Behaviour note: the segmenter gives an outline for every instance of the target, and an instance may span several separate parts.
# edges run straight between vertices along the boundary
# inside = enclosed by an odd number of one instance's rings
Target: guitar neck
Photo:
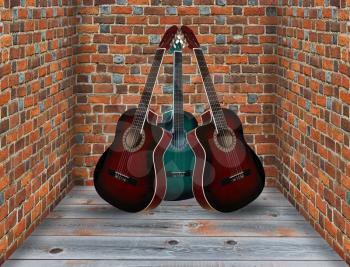
[[[153,91],[157,78],[162,60],[165,52],[165,48],[158,48],[155,55],[150,71],[149,75],[148,75],[144,90],[142,94],[141,99],[140,101],[133,120],[131,128],[132,127],[140,131],[140,133],[142,129],[144,124],[151,99]]]
[[[182,134],[184,125],[183,119],[184,121],[183,102],[182,81],[182,52],[180,51],[175,51],[174,54],[174,70],[173,74],[174,76],[174,80],[173,107],[173,128],[174,132],[178,132]]]
[[[197,62],[204,85],[204,86],[210,107],[215,126],[217,131],[223,129],[227,128],[227,124],[216,93],[214,87],[204,56],[203,52],[201,48],[194,48],[194,52],[196,57]]]

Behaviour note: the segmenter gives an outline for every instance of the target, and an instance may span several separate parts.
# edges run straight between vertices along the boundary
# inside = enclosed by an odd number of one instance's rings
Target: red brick
[[[4,36],[0,36],[0,46],[3,47],[8,47],[12,45],[12,39],[11,35],[2,35]]]
[[[265,13],[265,8],[263,7],[248,7],[244,8],[244,15],[247,16],[263,16]]]
[[[112,6],[111,9],[111,13],[114,14],[131,14],[132,12],[132,7],[128,6]]]
[[[87,101],[89,102],[87,103],[92,103],[109,104],[110,102],[110,97],[108,96],[89,96]]]
[[[97,15],[99,12],[99,7],[84,7],[80,6],[79,8],[78,6],[77,12],[78,10],[78,14],[93,15]]]
[[[181,19],[181,17],[177,16],[163,16],[161,17],[160,18],[160,24],[167,24],[169,25],[173,24],[175,25],[180,23]],[[163,30],[162,32],[164,32]]]
[[[230,7],[223,7],[211,6],[211,15],[231,15],[232,13],[232,8]]]
[[[86,33],[97,33],[99,28],[99,26],[97,25],[79,25],[77,29],[79,31],[77,32]]]
[[[340,98],[341,100],[349,105],[350,105],[350,93],[344,92],[346,91],[341,91],[340,94]]]
[[[177,8],[178,14],[179,15],[198,15],[199,13],[199,11],[197,7],[186,7],[182,6]]]
[[[142,24],[142,25],[147,23],[148,19],[148,17],[146,16],[134,16],[132,17],[128,17],[127,19],[127,23],[130,24]]]
[[[8,91],[6,92],[5,92],[1,94],[0,95],[0,106],[5,104],[8,103],[9,99],[10,101],[10,92]]]
[[[161,7],[145,7],[144,10],[144,14],[147,15],[164,15],[165,13],[165,8]]]
[[[254,54],[261,54],[262,52],[262,47],[260,46],[242,46],[241,50],[243,52],[241,53]]]
[[[128,36],[127,38],[127,42],[130,44],[148,44],[148,36]]]

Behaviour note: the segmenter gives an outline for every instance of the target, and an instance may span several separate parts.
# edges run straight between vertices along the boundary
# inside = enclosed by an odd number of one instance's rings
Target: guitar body
[[[99,160],[95,169],[94,176],[94,185],[99,195],[106,201],[115,207],[128,212],[135,212],[150,209],[156,207],[160,203],[164,196],[166,191],[166,178],[163,163],[163,156],[165,151],[171,140],[171,134],[156,126],[149,123],[150,119],[154,120],[155,114],[149,110],[148,120],[145,121],[143,129],[143,135],[137,149],[133,152],[125,147],[126,133],[130,128],[136,109],[129,109],[119,119],[116,129],[115,138],[112,144],[104,153]]]
[[[186,134],[184,134],[184,140],[180,140],[180,142],[184,142],[185,144],[180,150],[176,147],[174,145],[170,144],[166,151],[164,155],[164,162],[166,174],[167,185],[167,189],[165,197],[165,200],[171,201],[187,199],[193,197],[192,188],[192,173],[195,161],[194,154],[189,145],[186,139]],[[186,133],[194,129],[198,126],[197,120],[195,118],[192,114],[188,112],[184,112],[184,130]],[[173,127],[172,111],[169,111],[163,114],[163,122],[158,126],[160,126],[168,131],[171,131]]]
[[[228,212],[236,210],[246,205],[258,197],[264,188],[265,180],[265,176],[263,167],[258,157],[248,145],[244,139],[242,126],[238,117],[233,111],[223,108],[223,113],[229,129],[235,137],[235,144],[231,151],[227,151],[218,145],[215,128],[210,111],[205,112],[202,116],[203,125],[190,132],[187,137],[189,143],[196,157],[193,175],[193,192],[196,199],[202,207],[209,209],[214,209],[223,212]]]

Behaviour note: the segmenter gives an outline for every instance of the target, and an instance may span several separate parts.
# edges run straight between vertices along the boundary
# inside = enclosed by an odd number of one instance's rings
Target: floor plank
[[[117,260],[10,260],[6,262],[4,267],[72,267],[70,266],[79,267],[104,267],[108,266],[119,267],[123,267],[127,266],[132,267],[153,267],[157,266],[162,267],[342,267],[347,266],[341,261],[275,261],[271,262],[261,261],[239,261],[235,262],[229,261],[159,261],[151,260],[153,261]]]
[[[267,238],[263,237],[235,237],[234,239],[223,237],[134,237],[92,236],[30,236],[25,244],[21,247],[13,254],[12,259],[105,259],[166,260],[180,259],[193,260],[214,260],[218,259],[234,261],[251,260],[275,261],[282,260],[340,260],[339,256],[329,247],[325,241],[320,238],[297,238],[291,237],[279,238],[271,237]]]
[[[86,219],[82,220],[80,219],[47,219],[34,231],[33,235],[88,236],[205,236],[256,236],[275,237],[279,236],[300,237],[318,237],[318,234],[313,230],[311,226],[302,221],[284,221],[283,223],[276,221],[264,221],[258,222],[254,221],[234,220],[156,220],[110,219]]]
[[[107,203],[100,197],[98,195],[95,191],[89,190],[73,190],[59,203],[62,205],[106,205]],[[283,207],[287,207],[291,205],[283,196],[280,192],[263,192],[256,201],[262,205],[266,206]],[[188,200],[176,201],[163,201],[161,205],[166,206],[198,206],[198,204],[193,198]]]
[[[254,220],[258,221],[265,220],[304,220],[293,207],[265,207],[256,203],[252,203],[251,205],[232,213],[220,213],[216,211],[207,211],[198,206],[172,206],[171,208],[164,206],[160,206],[153,210],[134,214],[121,211],[109,205],[58,205],[48,216],[48,218],[80,218],[84,219],[91,218],[120,219],[149,220],[147,219],[226,219],[235,220],[233,219],[250,220]]]
[[[92,186],[76,186],[70,191],[95,191],[95,188]],[[275,192],[280,193],[280,191],[275,187],[271,187],[269,186],[264,188],[264,192]]]

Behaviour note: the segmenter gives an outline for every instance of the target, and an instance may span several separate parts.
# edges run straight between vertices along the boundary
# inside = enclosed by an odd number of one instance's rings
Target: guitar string
[[[179,87],[178,89],[179,84],[178,75],[179,75],[178,70],[179,66],[178,65],[178,57],[176,51],[174,53],[174,78],[173,76],[174,82],[174,89],[173,87],[174,93],[173,91],[174,97],[174,107],[173,106],[174,112],[174,118],[173,116],[174,123],[173,127],[174,127],[175,147],[175,150],[177,150],[179,145],[179,136],[178,138],[179,131],[178,126],[179,128],[178,122],[179,124],[178,104],[175,100],[178,101],[178,93]],[[178,153],[175,153],[175,162],[178,162]]]
[[[148,106],[151,99],[152,94],[161,63],[161,61],[164,55],[165,49],[160,49],[158,48],[148,76],[143,94],[142,94],[139,107],[136,109],[133,120],[130,127],[131,135],[131,144],[134,144],[136,137],[143,138],[139,135],[142,134],[142,125],[140,125],[140,115],[143,111],[144,117],[142,123],[144,122],[146,114],[143,105],[147,100]],[[118,163],[117,168],[120,172],[127,172],[128,166],[127,167],[129,156],[129,152],[124,149]],[[156,76],[154,78],[154,71],[157,70]],[[140,128],[140,133],[137,131],[137,128]],[[152,85],[150,88],[150,84]]]
[[[207,71],[207,77],[206,75],[207,81],[207,85],[208,83],[211,89],[210,94],[210,96],[213,98],[217,105],[216,104],[215,108],[219,109],[215,111],[217,112],[217,117],[219,114],[219,118],[216,120],[219,120],[219,124],[218,122],[219,127],[225,129],[225,128],[229,128],[225,120],[225,118],[222,110],[218,102],[218,100],[216,94],[213,90],[214,85],[213,85],[208,69]],[[229,160],[234,162],[236,171],[242,172],[238,156],[235,152],[236,151],[232,151],[232,150],[225,154],[226,159],[230,159]],[[224,137],[224,145],[228,148],[230,144],[227,136],[225,134]],[[203,63],[206,69],[207,69],[205,59],[203,53],[201,53]],[[236,137],[233,132],[233,134],[232,138],[236,138]],[[237,141],[236,144],[234,145],[237,145]],[[217,111],[219,110],[220,112]]]
[[[209,74],[206,68],[205,69],[206,65],[205,63],[198,53],[194,53],[196,54],[197,63],[200,69],[200,72],[203,80],[204,86],[208,96],[209,105],[211,106],[214,123],[217,133],[218,134],[222,127],[222,121],[220,120],[221,116],[220,112],[218,113],[217,114],[216,109],[217,99],[212,99],[216,96],[211,94],[213,93],[212,92],[208,90],[209,82],[210,81],[208,76]],[[225,160],[228,166],[228,164],[229,164],[225,153]],[[198,51],[197,49],[196,52]],[[226,141],[225,144],[226,146]]]
[[[176,51],[175,54],[175,62],[174,64],[175,68],[174,79],[177,83],[177,87],[175,92],[174,90],[174,96],[178,97],[177,98],[176,107],[174,102],[174,108],[178,109],[177,110],[177,118],[176,116],[177,123],[176,127],[177,132],[176,134],[177,150],[181,150],[185,148],[185,143],[184,137],[185,133],[184,125],[184,121],[183,98],[183,85],[182,80],[183,76],[182,65],[182,51]],[[180,181],[178,179],[176,180],[182,183],[181,184],[183,190],[185,190],[185,182],[182,178]],[[175,159],[177,163],[178,161],[181,156],[179,153],[175,153]]]
[[[211,90],[213,89],[213,84],[208,70],[206,64],[205,59],[203,54],[201,53],[202,66],[206,69],[206,85],[209,85],[211,91],[207,92],[210,94],[208,94],[216,104],[214,106],[214,110],[213,114],[215,112],[217,117],[216,120],[218,127],[222,129],[221,130],[225,130],[225,128],[229,128],[226,123],[223,112],[218,102],[218,100],[215,91]],[[235,165],[235,169],[240,171],[241,171],[239,160],[235,152],[234,152],[232,156],[232,151],[227,152],[229,153],[225,153],[225,156],[227,164],[229,164],[228,159],[231,163],[231,160]],[[227,148],[230,144],[228,138],[224,134],[223,142],[224,140],[224,144]],[[218,133],[219,134],[220,129],[219,128]],[[231,138],[235,138],[237,137],[233,137]],[[212,116],[215,117],[215,115]]]
[[[142,129],[140,124],[138,124],[142,121],[140,119],[141,115],[145,118],[147,110],[145,112],[144,104],[145,102],[149,103],[151,96],[151,92],[148,91],[150,90],[154,91],[153,90],[156,79],[156,77],[154,77],[154,71],[157,70],[157,74],[160,67],[160,62],[158,66],[158,59],[159,55],[157,50],[150,72],[147,79],[143,95],[142,95],[139,108],[136,110],[131,126],[130,125],[131,130],[129,130],[131,135],[131,144],[133,144],[137,141],[136,138],[141,138],[141,142],[142,140]],[[127,167],[129,156],[129,152],[125,153],[124,152],[126,151],[123,151],[124,156],[121,157],[120,163],[122,167],[122,171],[125,172],[128,170],[128,165]],[[139,127],[140,129],[140,134],[138,130],[138,129]],[[162,57],[164,53],[160,56]],[[150,88],[150,84],[152,85]],[[119,165],[118,168],[120,168]]]
[[[209,103],[212,109],[212,114],[215,126],[218,134],[221,127],[224,129],[228,127],[225,120],[224,122],[224,115],[222,110],[219,104],[215,91],[213,91],[213,85],[204,56],[202,49],[199,48],[198,50],[195,50],[196,59],[200,70],[208,97]],[[234,169],[239,173],[243,171],[239,163],[239,159],[234,150],[232,150],[225,154],[226,163],[229,165],[228,160],[232,160],[235,165]],[[229,144],[228,137],[224,136],[224,144],[227,148]],[[207,89],[208,84],[212,91],[208,91]],[[219,108],[219,110],[215,110],[215,108]],[[236,138],[233,132],[234,137],[231,138]],[[216,115],[215,112],[219,112]],[[237,140],[235,144],[237,146]]]
[[[175,66],[176,68],[175,77],[177,84],[177,90],[176,95],[178,99],[177,104],[177,119],[176,117],[177,123],[176,135],[177,141],[177,150],[181,150],[183,148],[184,136],[184,122],[183,101],[183,95],[182,88],[183,90],[182,79],[182,52],[180,51],[181,52],[177,52],[177,58],[175,58]],[[177,155],[180,153],[175,153],[176,158],[176,162],[178,162],[178,159],[180,155]]]
[[[182,63],[182,55],[181,51],[174,51],[173,58],[173,63],[174,61],[173,68],[173,109],[172,120],[173,122],[172,127],[173,137],[172,144],[176,152],[179,149],[180,145],[180,138],[179,133],[181,129],[181,116],[183,116],[180,111],[179,102],[183,100],[180,100],[180,92],[182,84],[181,85]],[[174,160],[174,164],[177,168],[176,162],[177,163],[179,159],[179,153],[175,153]]]
[[[160,59],[158,59],[159,55],[157,50],[150,72],[147,79],[145,88],[144,93],[141,98],[141,108],[136,111],[131,127],[132,128],[131,133],[131,144],[134,145],[137,140],[137,138],[141,138],[142,142],[142,129],[143,123],[146,118],[146,113],[148,108],[146,108],[149,104],[151,99],[152,93],[160,66]],[[129,157],[126,155],[122,163],[123,169],[122,167],[123,172],[128,170],[128,165],[127,167]],[[165,51],[162,50],[161,59]],[[155,70],[157,74],[154,75]],[[145,103],[149,103],[145,106]]]
[[[180,149],[181,136],[182,136],[181,130],[183,130],[183,104],[182,106],[183,100],[181,96],[180,97],[182,86],[181,80],[182,78],[182,54],[183,53],[176,51],[174,54],[174,80],[176,84],[174,84],[174,117],[175,125],[174,129],[175,137],[175,143],[176,149]],[[178,53],[176,57],[176,53],[177,52]],[[174,155],[177,157],[177,154]],[[182,112],[179,111],[182,110]],[[179,106],[182,105],[181,107]]]

